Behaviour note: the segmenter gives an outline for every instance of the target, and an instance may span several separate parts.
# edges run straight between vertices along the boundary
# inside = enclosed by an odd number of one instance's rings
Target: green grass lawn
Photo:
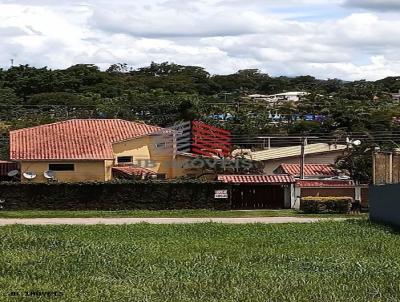
[[[73,217],[77,218],[100,217],[136,217],[140,218],[157,217],[169,217],[173,218],[182,217],[259,217],[323,217],[339,217],[362,218],[367,217],[366,213],[358,215],[347,215],[325,214],[304,214],[295,210],[287,209],[289,210],[268,210],[246,211],[224,211],[202,210],[167,210],[161,211],[139,210],[113,211],[32,211],[0,211],[0,218],[69,218]]]
[[[118,226],[9,226],[0,228],[0,301],[83,301],[87,302],[116,301],[263,301],[400,301],[400,236],[388,228],[369,224],[368,220],[351,220],[340,222],[324,222],[311,224],[257,225],[198,224],[192,225],[150,225],[146,224]],[[24,298],[24,291],[62,292],[63,296],[55,298]],[[9,292],[19,292],[20,297],[9,297]]]

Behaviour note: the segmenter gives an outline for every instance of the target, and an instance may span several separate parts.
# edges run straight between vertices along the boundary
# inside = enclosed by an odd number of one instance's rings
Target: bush
[[[351,204],[353,201],[353,197],[305,197],[301,199],[300,210],[306,213],[349,213],[351,208]]]

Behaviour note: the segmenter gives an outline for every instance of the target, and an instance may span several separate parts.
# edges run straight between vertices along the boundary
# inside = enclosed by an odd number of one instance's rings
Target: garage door
[[[284,188],[279,185],[258,185],[239,185],[232,188],[232,209],[280,209],[284,208]]]

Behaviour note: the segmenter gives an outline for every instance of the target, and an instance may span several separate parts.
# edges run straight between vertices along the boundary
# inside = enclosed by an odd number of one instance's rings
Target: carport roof
[[[152,175],[157,175],[157,173],[149,169],[143,168],[144,167],[125,166],[116,166],[112,168],[113,172],[115,172],[123,174],[127,176],[133,176]]]

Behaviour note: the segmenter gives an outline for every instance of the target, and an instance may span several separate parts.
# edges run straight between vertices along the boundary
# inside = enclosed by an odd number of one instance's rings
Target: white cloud
[[[356,7],[360,8],[367,9],[382,11],[387,11],[400,10],[400,1],[396,0],[346,0],[344,4],[347,6],[352,7]]]
[[[322,13],[340,11],[341,0],[335,1],[336,5],[320,0],[286,1],[258,0],[239,1],[205,0],[162,0],[144,1],[116,0],[112,2],[101,0],[71,0],[68,5],[46,0],[14,1],[0,1],[0,39],[4,41],[0,45],[0,66],[9,66],[9,59],[14,58],[16,63],[63,68],[78,63],[93,63],[105,68],[111,63],[125,62],[135,67],[146,65],[153,61],[172,61],[177,63],[203,66],[213,73],[229,73],[246,68],[258,68],[273,75],[295,75],[310,74],[321,78],[338,77],[345,79],[375,79],[400,73],[400,56],[397,51],[400,41],[396,37],[400,35],[400,21],[386,14],[364,13],[351,13],[343,17],[340,13],[327,20],[286,18],[294,11],[302,15],[302,5],[316,5]]]

